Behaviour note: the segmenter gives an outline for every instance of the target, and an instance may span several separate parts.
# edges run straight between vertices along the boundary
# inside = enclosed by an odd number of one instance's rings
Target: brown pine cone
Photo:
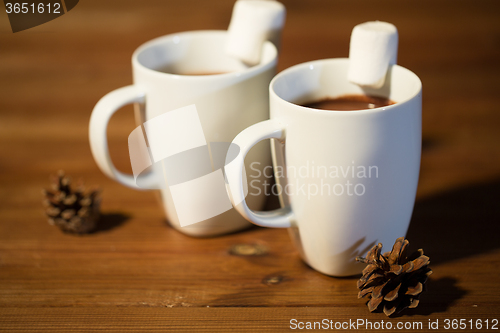
[[[46,190],[42,190],[45,197],[44,202],[46,208],[45,212],[48,217],[49,224],[56,225],[66,232],[79,233],[79,234],[91,232],[95,227],[99,216],[100,201],[99,194],[99,190],[93,190],[86,193],[83,185],[81,184],[73,191],[70,186],[70,178],[66,176],[63,171],[59,171],[58,176],[52,178],[52,191]]]
[[[369,311],[372,312],[381,307],[384,313],[388,316],[401,311],[406,308],[414,308],[418,306],[420,294],[425,290],[425,283],[432,270],[427,266],[430,262],[428,257],[424,255],[422,248],[407,257],[406,252],[409,242],[403,237],[397,239],[391,251],[381,254],[382,244],[375,245],[368,253],[366,258],[357,257],[356,260],[368,264],[361,274],[363,274],[357,284],[359,290],[358,298],[369,297],[367,304]]]

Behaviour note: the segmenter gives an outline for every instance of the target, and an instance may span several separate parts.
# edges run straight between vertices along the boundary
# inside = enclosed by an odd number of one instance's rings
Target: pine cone
[[[45,195],[44,204],[46,207],[46,213],[50,225],[56,225],[66,232],[79,233],[79,234],[91,232],[95,227],[99,217],[100,199],[98,195],[100,190],[92,190],[86,194],[82,183],[73,191],[70,186],[70,178],[66,176],[63,171],[59,171],[58,176],[51,179],[51,183],[52,191],[43,190],[43,194]]]
[[[406,308],[414,308],[418,306],[420,294],[425,290],[425,283],[432,270],[427,266],[430,262],[428,257],[424,255],[422,248],[407,257],[406,252],[409,242],[402,237],[396,240],[391,252],[387,252],[381,255],[382,244],[375,245],[368,253],[366,258],[357,257],[356,260],[368,264],[361,274],[363,274],[357,284],[359,291],[358,298],[362,298],[368,295],[370,299],[367,303],[368,309],[372,312],[378,308],[383,306],[383,312],[388,316],[401,311]]]

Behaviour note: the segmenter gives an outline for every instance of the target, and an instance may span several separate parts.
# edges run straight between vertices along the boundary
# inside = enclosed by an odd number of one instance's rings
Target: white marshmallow
[[[250,65],[254,65],[260,62],[262,48],[264,41],[269,40],[279,47],[281,31],[284,25],[286,13],[284,5],[277,1],[271,0],[237,0],[234,6],[230,24],[228,30],[228,39],[226,45],[226,53],[235,57]]]
[[[392,65],[396,64],[397,59],[398,41],[398,35],[397,28],[392,24],[386,22],[376,21],[361,23],[353,28],[350,43],[348,80],[361,86],[367,86],[375,88],[379,88],[383,86],[388,68]]]

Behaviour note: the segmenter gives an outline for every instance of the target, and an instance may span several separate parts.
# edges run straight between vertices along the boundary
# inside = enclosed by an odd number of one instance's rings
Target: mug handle
[[[145,103],[145,93],[140,90],[134,85],[131,85],[114,90],[101,98],[94,108],[91,115],[89,127],[89,138],[92,154],[98,166],[104,174],[124,185],[136,189],[143,189],[137,185],[133,175],[123,173],[117,170],[112,161],[109,152],[107,137],[107,126],[112,115],[119,109],[127,104],[136,103]],[[145,187],[150,188],[154,185],[155,181],[152,173],[144,176]]]
[[[244,159],[249,150],[256,144],[263,140],[272,138],[284,143],[286,134],[286,126],[274,120],[266,120],[248,127],[236,136],[231,145],[239,148],[238,155],[233,160],[230,152],[226,159],[225,173],[227,182],[227,187],[231,203],[242,216],[254,224],[265,227],[284,228],[292,227],[294,216],[289,205],[282,208],[271,211],[252,211],[247,205],[245,199],[245,193],[243,183],[243,173]]]

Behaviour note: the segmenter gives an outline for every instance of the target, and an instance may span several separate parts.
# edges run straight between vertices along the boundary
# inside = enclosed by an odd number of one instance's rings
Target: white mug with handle
[[[391,66],[384,86],[379,89],[363,89],[347,80],[349,59],[326,59],[296,65],[278,74],[270,83],[270,119],[251,126],[237,135],[233,142],[240,150],[237,158],[226,163],[225,171],[232,203],[245,218],[257,225],[278,228],[287,228],[304,261],[319,272],[334,276],[347,276],[360,273],[364,266],[355,262],[356,256],[363,255],[374,245],[380,242],[387,246],[392,245],[397,238],[406,235],[414,205],[419,173],[421,150],[421,81],[414,73],[398,65]],[[251,210],[245,200],[242,172],[245,156],[256,143],[265,139],[274,139],[273,154],[274,171],[282,208],[268,213]],[[353,111],[329,111],[300,106],[306,103],[348,94],[364,94],[388,97],[396,104],[378,108]]]
[[[135,102],[136,120],[138,126],[154,118],[174,110],[194,104],[196,108],[206,142],[230,143],[239,132],[250,125],[269,118],[269,102],[268,86],[276,71],[277,59],[277,49],[270,41],[264,44],[260,63],[251,67],[225,53],[225,47],[228,36],[227,31],[192,31],[163,36],[145,43],[134,52],[132,60],[134,84],[115,90],[104,96],[96,105],[91,115],[89,134],[92,153],[99,167],[106,175],[124,185],[137,189],[146,189],[160,188],[162,202],[168,219],[172,226],[183,233],[194,236],[215,236],[243,229],[251,225],[233,209],[197,223],[182,227],[176,209],[170,188],[159,183],[164,182],[163,175],[165,171],[161,163],[156,163],[151,167],[151,171],[141,178],[141,187],[138,186],[134,176],[122,173],[116,169],[110,158],[106,134],[108,122],[113,114],[121,107]],[[261,166],[270,165],[269,146],[263,145],[250,157],[249,162],[259,162]],[[266,198],[263,194],[249,196],[256,207],[262,207]],[[195,212],[199,207],[194,206],[189,208]],[[222,178],[222,190],[225,183]]]

